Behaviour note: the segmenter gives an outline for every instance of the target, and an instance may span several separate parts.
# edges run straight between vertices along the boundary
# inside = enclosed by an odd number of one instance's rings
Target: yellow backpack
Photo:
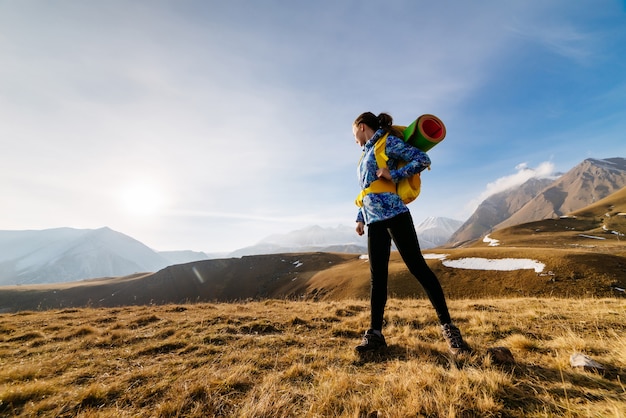
[[[426,152],[432,148],[444,139],[446,133],[445,126],[441,120],[434,115],[426,114],[419,117],[407,127],[397,126],[403,133],[404,141]],[[372,182],[368,188],[362,190],[355,200],[355,204],[359,207],[363,207],[363,198],[370,193],[381,193],[386,192],[397,193],[406,205],[417,198],[421,190],[421,181],[420,172],[414,175],[400,180],[397,184],[390,180],[380,178]],[[385,152],[388,133],[377,141],[374,152],[378,168],[386,168],[388,157]],[[398,163],[398,169],[406,164],[406,162],[402,161]]]

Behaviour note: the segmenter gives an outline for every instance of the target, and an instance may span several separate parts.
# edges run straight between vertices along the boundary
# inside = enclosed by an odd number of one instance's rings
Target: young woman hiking
[[[435,310],[442,328],[443,335],[452,353],[469,352],[469,348],[464,341],[458,328],[452,323],[442,288],[437,278],[422,256],[412,218],[408,208],[396,193],[386,191],[381,193],[371,192],[364,195],[356,222],[356,233],[363,235],[367,224],[369,261],[371,276],[371,318],[370,329],[366,331],[362,341],[356,348],[357,352],[364,353],[387,347],[382,331],[384,311],[387,299],[388,266],[392,239],[409,270],[416,278],[424,289]],[[375,180],[384,179],[396,183],[401,179],[418,173],[430,166],[430,160],[427,154],[403,141],[401,132],[392,126],[392,117],[384,112],[377,116],[370,112],[366,112],[357,117],[353,124],[353,134],[357,144],[363,148],[363,155],[358,167],[358,179],[362,190],[368,188]],[[377,141],[382,140],[387,133],[385,151],[388,158],[387,167],[379,168],[376,161],[375,148]],[[398,169],[398,161],[405,161],[407,164]]]

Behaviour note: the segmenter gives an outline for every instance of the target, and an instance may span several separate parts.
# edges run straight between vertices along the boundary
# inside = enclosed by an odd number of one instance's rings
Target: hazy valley
[[[113,306],[275,298],[306,300],[337,300],[345,298],[366,298],[369,293],[369,268],[367,260],[360,256],[366,252],[365,238],[356,236],[352,227],[321,228],[311,227],[288,234],[270,237],[254,247],[240,250],[224,258],[210,260],[207,254],[188,251],[159,253],[131,238],[110,229],[88,230],[4,231],[0,235],[3,250],[0,259],[0,272],[6,285],[0,288],[0,310],[6,312],[24,309],[40,309],[85,306]],[[610,192],[626,180],[625,159],[585,160],[585,161],[556,180],[531,180],[517,188],[487,199],[465,223],[443,218],[429,218],[416,227],[429,263],[440,279],[447,295],[452,298],[537,296],[582,297],[623,296],[626,283],[624,272],[626,264],[623,234],[626,229],[626,189]],[[422,290],[407,270],[395,251],[390,264],[390,293],[397,297],[424,297]],[[556,211],[547,219],[496,229],[500,225],[525,208],[531,213],[540,213],[548,195],[561,196],[550,203],[551,207],[577,208],[566,216],[556,216]],[[542,265],[541,271],[526,267],[495,268],[483,266],[496,260],[529,260]],[[451,245],[456,236],[490,227],[488,239],[474,239]],[[484,265],[471,267],[455,265],[456,260],[476,260]],[[568,192],[553,194],[555,187]],[[129,274],[116,274],[120,267]],[[506,202],[506,211],[497,201]],[[518,261],[508,261],[510,267]],[[589,196],[592,185],[595,191]]]
[[[430,265],[439,278],[446,293],[450,298],[516,297],[622,297],[626,288],[626,242],[623,235],[626,230],[626,188],[622,189],[566,216],[532,222],[496,230],[483,239],[455,247],[442,246],[424,251]],[[367,298],[369,294],[369,264],[359,253],[302,252],[298,253],[271,254],[212,260],[204,260],[168,266],[154,273],[140,273],[124,276],[54,284],[0,287],[0,309],[5,312],[27,309],[43,309],[86,306],[105,307],[132,305],[244,300],[249,299],[282,298],[297,300],[339,300],[347,298]],[[424,296],[420,287],[407,271],[398,254],[393,252],[390,267],[390,295],[401,298]],[[542,267],[514,266],[521,260],[532,262]],[[492,267],[495,260],[504,263],[504,267]],[[463,265],[468,259],[474,266]]]

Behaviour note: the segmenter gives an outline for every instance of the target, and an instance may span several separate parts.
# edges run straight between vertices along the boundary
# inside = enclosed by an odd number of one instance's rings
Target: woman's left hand
[[[392,180],[392,178],[389,169],[386,167],[382,168],[377,169],[376,174],[377,178],[384,178],[388,180]]]

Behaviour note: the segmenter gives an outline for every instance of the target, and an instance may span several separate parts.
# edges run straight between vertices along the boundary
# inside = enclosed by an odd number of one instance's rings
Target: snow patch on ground
[[[499,246],[500,243],[499,240],[490,238],[488,233],[483,239],[483,242],[488,243],[489,246]]]
[[[583,234],[579,234],[580,237],[594,239],[600,240],[604,240],[607,238],[595,236]]]
[[[546,265],[535,260],[527,259],[508,258],[500,259],[472,258],[463,258],[455,260],[446,260],[447,254],[424,254],[424,259],[438,259],[442,260],[442,264],[447,267],[454,268],[478,270],[512,271],[515,270],[532,269],[537,273],[541,273]]]
[[[463,259],[451,260],[442,260],[443,266],[463,269],[482,270],[511,271],[515,270],[532,269],[537,273],[542,272],[545,267],[545,264],[529,259],[516,259],[512,258],[498,259],[472,258],[461,258]]]
[[[428,253],[430,254],[423,254],[424,259],[435,259],[444,260],[449,255],[447,254],[432,254]]]
[[[479,270],[508,271],[530,269],[534,270],[537,274],[543,272],[545,264],[535,260],[530,259],[516,258],[492,259],[481,258],[475,257],[452,260],[447,260],[448,254],[432,253],[423,254],[424,259],[437,260],[441,260],[444,266],[452,268]],[[358,259],[367,260],[367,255],[361,255]]]

